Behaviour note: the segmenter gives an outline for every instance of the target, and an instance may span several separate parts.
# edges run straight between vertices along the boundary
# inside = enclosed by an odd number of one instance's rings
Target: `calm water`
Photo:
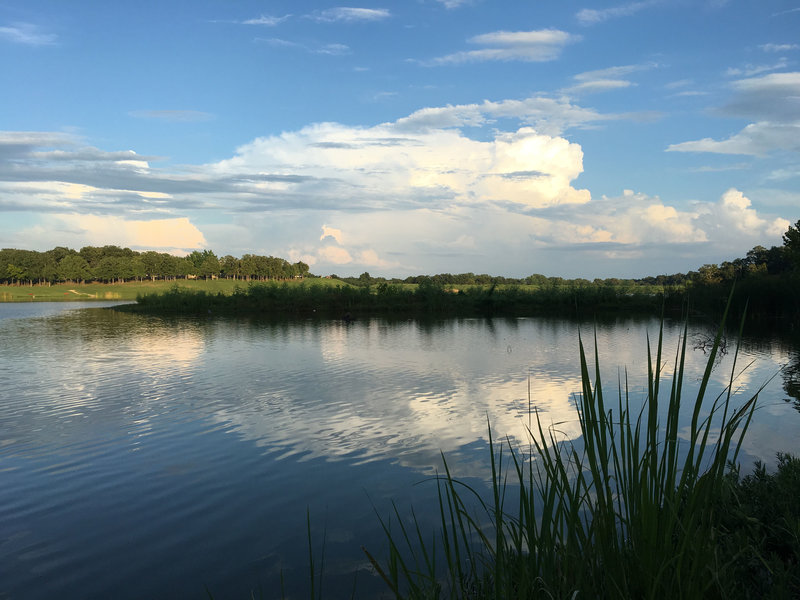
[[[393,499],[403,510],[413,504],[422,522],[428,523],[436,486],[426,479],[438,472],[443,451],[455,473],[479,488],[487,477],[487,415],[495,432],[523,441],[529,402],[571,438],[579,431],[571,398],[578,389],[578,325],[561,319],[453,320],[429,324],[383,321],[271,323],[230,320],[168,320],[135,316],[74,304],[0,304],[0,598],[202,598],[207,585],[217,598],[247,598],[252,589],[268,598],[280,597],[279,578],[283,570],[288,596],[307,597],[306,510],[310,513],[314,538],[325,545],[326,597],[340,597],[355,584],[362,597],[373,597],[384,590],[370,572],[360,546],[382,557],[383,549],[376,512],[387,516]],[[800,414],[784,388],[783,364],[797,369],[798,349],[776,337],[746,339],[738,364],[750,365],[735,381],[736,390],[753,390],[768,381],[741,460],[747,466],[757,459],[772,465],[776,450],[800,452]],[[633,399],[642,398],[646,374],[646,334],[657,335],[657,321],[621,320],[597,326],[597,340],[607,393],[626,372]],[[687,382],[696,384],[706,360],[701,349],[691,351]],[[714,370],[714,390],[721,390],[730,376],[731,351]],[[670,324],[666,331],[668,355],[674,354],[680,329]],[[709,332],[690,326],[691,347]],[[594,328],[582,327],[581,334],[590,342]]]

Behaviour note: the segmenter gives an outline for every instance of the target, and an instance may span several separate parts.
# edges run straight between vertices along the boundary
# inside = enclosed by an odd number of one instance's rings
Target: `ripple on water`
[[[440,470],[443,450],[454,473],[477,481],[486,476],[487,415],[496,434],[519,436],[530,404],[570,434],[575,413],[571,398],[577,388],[577,327],[569,322],[531,319],[503,321],[464,320],[430,324],[380,322],[268,324],[229,320],[162,320],[98,311],[74,311],[42,318],[0,319],[0,389],[5,390],[0,403],[0,596],[34,598],[64,597],[200,597],[206,582],[217,596],[245,597],[260,578],[275,585],[281,572],[297,574],[307,563],[305,508],[311,511],[315,536],[330,526],[331,553],[345,572],[363,563],[359,545],[376,546],[380,531],[372,507],[390,510],[389,498],[435,504],[435,488],[412,485]],[[619,365],[642,366],[644,325],[631,323],[626,330],[598,326],[598,345],[614,379]],[[791,425],[796,413],[773,393],[774,411],[763,411],[765,439],[797,439]],[[771,454],[768,444],[751,450]],[[769,353],[759,357],[775,365]]]

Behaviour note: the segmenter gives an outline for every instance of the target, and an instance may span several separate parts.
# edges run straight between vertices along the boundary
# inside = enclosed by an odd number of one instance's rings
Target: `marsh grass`
[[[436,284],[424,283],[411,288],[407,286],[383,284],[371,287],[358,287],[342,285],[294,284],[269,282],[236,287],[231,293],[217,293],[176,287],[159,294],[144,294],[137,297],[137,305],[121,309],[136,312],[182,314],[213,314],[339,317],[348,314],[355,318],[375,316],[402,317],[497,316],[519,316],[545,314],[573,314],[577,311],[657,311],[664,301],[664,292],[659,288],[644,288],[634,295],[622,289],[600,286],[566,286],[532,290],[518,287],[473,287],[466,290],[455,291]]]
[[[738,356],[734,356],[728,387],[716,397],[710,397],[709,385],[724,326],[723,318],[695,396],[687,402],[685,363],[688,331],[685,327],[676,352],[671,380],[664,375],[663,327],[659,331],[653,355],[649,338],[646,400],[639,411],[632,406],[627,381],[621,381],[611,402],[602,387],[595,343],[595,370],[590,370],[582,340],[579,348],[582,388],[575,401],[582,435],[579,443],[562,439],[554,427],[544,428],[535,411],[528,449],[515,447],[508,441],[497,443],[490,430],[491,498],[484,498],[476,489],[453,477],[443,456],[444,473],[437,477],[440,533],[423,532],[414,513],[405,518],[395,505],[392,516],[380,519],[388,542],[388,558],[380,562],[365,550],[372,566],[397,598],[652,598],[711,598],[748,597],[732,575],[746,548],[722,542],[727,533],[722,520],[735,503],[736,479],[729,476],[756,406],[759,389],[734,408],[732,394]]]

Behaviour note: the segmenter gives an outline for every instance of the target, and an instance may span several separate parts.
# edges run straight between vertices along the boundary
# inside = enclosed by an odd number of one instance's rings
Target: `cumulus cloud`
[[[238,149],[235,157],[211,166],[219,175],[258,172],[280,173],[288,172],[309,177],[294,188],[305,188],[308,197],[314,195],[329,208],[350,209],[374,209],[393,206],[444,205],[454,202],[471,204],[498,201],[516,203],[531,207],[588,202],[588,191],[573,189],[569,183],[582,172],[582,152],[579,146],[563,138],[543,135],[526,126],[512,133],[498,133],[493,140],[484,142],[470,139],[457,129],[434,129],[409,133],[390,123],[368,128],[353,128],[333,123],[322,123],[298,131],[256,140]],[[319,184],[318,178],[325,178],[324,186]]]
[[[53,34],[43,32],[37,25],[22,22],[18,22],[5,26],[0,26],[0,40],[4,40],[9,42],[14,43],[32,46],[39,46],[56,44],[57,36]]]
[[[740,191],[732,187],[724,193],[716,204],[701,206],[697,221],[712,235],[718,236],[727,241],[733,241],[742,235],[754,241],[760,239],[773,239],[778,237],[788,229],[790,222],[782,217],[769,220],[760,217],[752,206],[751,200]]]
[[[316,271],[406,273],[470,269],[498,273],[498,256],[509,274],[548,270],[552,249],[571,251],[576,258],[572,266],[558,265],[559,275],[574,276],[608,272],[608,258],[671,257],[684,252],[686,262],[663,266],[673,271],[697,268],[697,247],[712,248],[716,254],[703,262],[719,260],[720,248],[739,248],[740,253],[766,240],[786,223],[758,213],[743,194],[731,192],[718,202],[677,204],[629,191],[616,198],[595,198],[575,184],[583,169],[583,149],[562,135],[564,129],[591,125],[620,115],[602,115],[562,99],[537,98],[426,108],[396,121],[364,127],[322,122],[242,144],[230,158],[210,164],[158,167],[158,158],[124,150],[106,151],[80,143],[80,138],[44,132],[0,132],[0,211],[26,213],[41,221],[40,230],[30,229],[24,245],[0,231],[4,245],[28,247],[39,239],[41,246],[117,243],[138,247],[169,247],[178,251],[211,246],[225,253],[256,253],[286,256],[315,265]],[[201,213],[208,224],[201,233],[193,224]],[[471,126],[483,127],[479,138],[466,135]],[[662,270],[655,262],[647,270]]]
[[[207,247],[207,243],[201,231],[187,218],[181,218],[146,220],[137,220],[107,215],[77,214],[53,214],[46,217],[41,224],[20,233],[20,237],[29,239],[27,246],[32,244],[52,248],[54,236],[63,245],[78,247],[85,245],[119,245],[139,249],[154,249],[179,254],[196,249]]]
[[[444,65],[491,61],[513,61],[542,62],[554,60],[559,56],[566,45],[581,40],[579,36],[555,29],[544,29],[528,31],[499,31],[478,35],[471,38],[467,42],[487,47],[477,50],[463,51],[432,59],[424,64],[433,65]]]
[[[323,240],[327,237],[331,238],[341,245],[342,241],[342,233],[340,229],[333,228],[323,224],[322,229],[322,234],[319,239]]]
[[[318,250],[317,257],[322,262],[334,265],[344,265],[353,262],[353,259],[349,252],[345,249],[337,246],[327,246]]]
[[[740,190],[728,189],[717,202],[695,202],[686,209],[664,203],[660,198],[626,190],[618,197],[604,197],[593,202],[591,213],[577,214],[565,227],[571,226],[567,239],[577,247],[583,246],[616,258],[642,254],[650,248],[672,248],[678,252],[682,246],[693,253],[701,248],[713,248],[715,252],[745,252],[755,244],[764,244],[766,240],[778,240],[790,223],[782,218],[767,219],[759,215],[748,198]],[[556,231],[561,225],[550,223]],[[556,240],[547,240],[555,245]]]

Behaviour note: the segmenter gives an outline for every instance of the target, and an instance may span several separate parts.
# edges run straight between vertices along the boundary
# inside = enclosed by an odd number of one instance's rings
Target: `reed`
[[[635,293],[606,286],[572,286],[552,287],[533,290],[516,287],[477,287],[456,291],[427,282],[412,288],[399,285],[382,284],[372,287],[334,286],[276,283],[256,283],[235,288],[232,293],[212,292],[175,287],[159,294],[142,294],[137,297],[137,304],[119,308],[125,311],[176,314],[214,314],[339,317],[349,313],[353,318],[379,315],[388,317],[519,316],[546,314],[572,315],[578,312],[638,311],[655,312],[664,304],[664,292],[659,288],[643,288]]]
[[[713,397],[708,388],[724,325],[723,318],[696,395],[687,402],[685,387],[686,327],[674,356],[672,379],[664,376],[663,328],[659,330],[654,353],[648,338],[648,368],[646,401],[639,411],[632,407],[627,381],[621,381],[611,401],[602,387],[595,343],[595,368],[590,370],[582,340],[579,347],[582,388],[576,403],[582,436],[574,442],[563,440],[554,427],[544,428],[536,413],[528,448],[515,447],[507,440],[498,444],[490,431],[491,493],[489,498],[452,476],[443,455],[444,472],[438,479],[440,530],[436,535],[421,530],[414,515],[405,518],[395,506],[393,514],[381,520],[388,542],[388,557],[381,561],[366,553],[374,568],[397,598],[527,599],[532,598],[723,598],[747,596],[734,576],[748,547],[759,556],[755,543],[744,547],[731,544],[723,520],[736,502],[737,478],[730,475],[752,416],[760,389],[734,408],[732,392],[736,369],[735,358],[727,388]]]

